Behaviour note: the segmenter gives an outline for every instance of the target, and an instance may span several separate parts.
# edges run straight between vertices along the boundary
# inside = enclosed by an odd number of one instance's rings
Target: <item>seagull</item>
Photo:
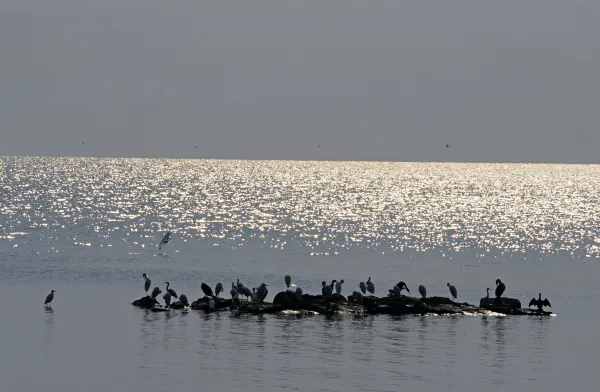
[[[447,285],[451,294],[453,300],[457,298],[457,291],[456,287],[448,282]]]
[[[538,299],[532,298],[528,306],[531,307],[532,305],[537,306],[539,311],[541,311],[543,310],[543,306],[551,307],[551,306],[550,302],[545,297],[543,301],[542,301],[541,297],[541,293],[539,293],[539,295]]]
[[[46,307],[51,307],[51,302],[53,301],[55,290],[51,290],[51,291],[47,296],[45,300],[44,305]]]

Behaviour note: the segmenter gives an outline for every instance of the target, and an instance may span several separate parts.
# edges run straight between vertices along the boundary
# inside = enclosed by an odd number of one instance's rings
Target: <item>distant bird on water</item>
[[[170,283],[168,282],[163,282],[166,283],[166,290],[172,297],[177,298],[178,298],[177,294],[173,289],[169,288]]]
[[[539,295],[538,299],[532,298],[528,306],[531,307],[532,305],[537,306],[538,310],[541,311],[543,310],[543,306],[551,307],[551,306],[550,302],[545,297],[543,301],[542,301],[541,297],[541,293],[539,293]]]
[[[446,144],[446,148],[449,148],[449,144]]]
[[[496,285],[495,294],[497,298],[500,298],[506,289],[506,287],[504,283],[499,279],[496,280]]]
[[[369,277],[367,283],[366,282],[367,288],[367,289],[373,296],[375,293],[375,287],[373,282],[371,282],[371,277]]]
[[[151,281],[149,277],[145,274],[147,273],[143,273],[142,275],[145,281],[144,286],[146,294],[147,293],[151,285]]]
[[[203,283],[201,283],[201,289],[205,295],[205,297],[211,296],[211,297],[213,296],[213,292],[211,288],[207,284]]]
[[[457,291],[456,287],[448,282],[447,285],[451,294],[453,300],[457,299]]]
[[[51,290],[51,292],[46,296],[44,304],[45,307],[51,307],[51,302],[53,301],[54,297],[55,290]]]
[[[223,286],[220,282],[216,284],[215,289],[215,294],[218,298],[220,292],[223,292]]]
[[[424,300],[426,297],[426,290],[425,286],[421,285],[419,285],[418,290]]]

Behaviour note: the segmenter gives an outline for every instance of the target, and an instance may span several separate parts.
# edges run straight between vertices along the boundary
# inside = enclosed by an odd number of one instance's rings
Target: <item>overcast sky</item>
[[[238,1],[168,0],[0,0],[0,155],[139,156],[248,158],[257,159],[332,159],[500,161],[600,163],[600,1],[549,0],[361,0],[242,0]]]

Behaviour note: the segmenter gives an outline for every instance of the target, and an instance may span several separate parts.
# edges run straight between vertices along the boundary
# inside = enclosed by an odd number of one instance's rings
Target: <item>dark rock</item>
[[[191,303],[191,308],[195,310],[200,310],[209,311],[209,305],[210,297],[203,297]],[[233,304],[232,299],[226,299],[218,297],[213,297],[215,304],[215,309],[213,310],[218,310],[230,307]]]
[[[182,309],[186,306],[180,301],[175,301],[177,302],[171,303],[169,307],[172,309]]]
[[[239,313],[260,314],[266,314],[277,313],[282,310],[281,306],[276,304],[265,302],[259,303],[255,303],[243,301],[238,305],[231,308]]]
[[[134,301],[132,305],[142,308],[147,309],[151,309],[157,305],[159,305],[158,301],[157,301],[149,296],[146,296]]]
[[[518,299],[510,298],[503,297],[499,299],[497,298],[490,298],[484,297],[486,298],[481,298],[479,307],[489,310],[492,310],[492,308],[496,308],[515,309],[521,309],[521,304]]]

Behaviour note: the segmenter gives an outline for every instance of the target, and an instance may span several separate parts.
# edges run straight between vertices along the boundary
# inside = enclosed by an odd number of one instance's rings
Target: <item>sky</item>
[[[200,0],[0,0],[0,155],[182,157],[261,159],[309,159],[360,160],[600,163],[600,1],[551,0],[303,0],[204,1]]]

